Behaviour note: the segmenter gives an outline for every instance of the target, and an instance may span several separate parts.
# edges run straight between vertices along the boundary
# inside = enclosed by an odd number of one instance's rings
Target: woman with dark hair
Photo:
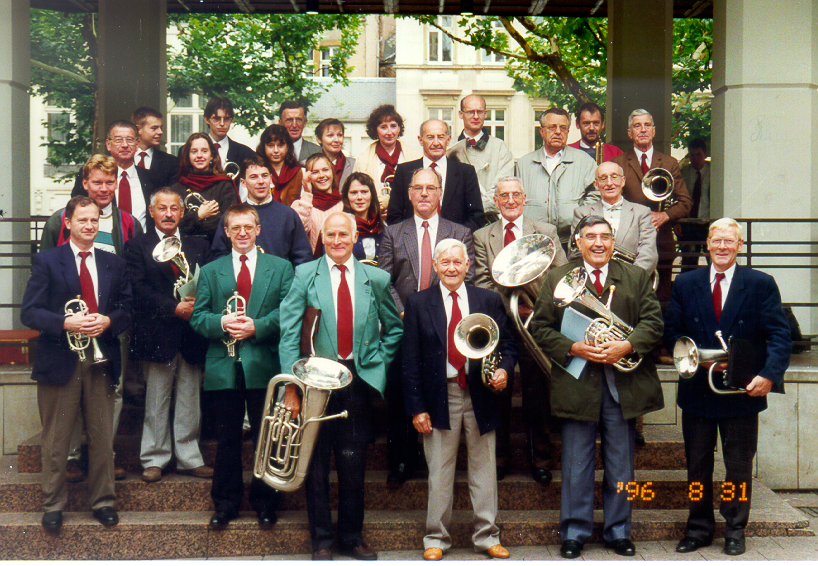
[[[274,200],[289,206],[301,195],[302,183],[302,175],[301,164],[295,156],[293,143],[288,132],[284,126],[275,124],[267,127],[261,134],[260,141],[256,151],[258,155],[264,158],[270,171],[272,183],[272,194]]]
[[[357,225],[358,240],[353,247],[353,255],[359,260],[371,260],[377,264],[377,260],[384,227],[383,220],[374,182],[369,175],[359,172],[354,172],[348,177],[341,190],[342,199],[345,211],[352,213],[355,217]]]
[[[345,128],[343,123],[339,120],[334,118],[328,118],[323,120],[316,126],[315,135],[323,152],[330,160],[333,165],[339,186],[343,186],[346,180],[353,171],[356,160],[345,155],[342,150],[343,148]]]
[[[225,175],[220,164],[217,151],[209,136],[203,133],[194,133],[188,139],[180,152],[178,181],[171,187],[183,200],[192,194],[201,198],[192,197],[188,199],[188,205],[199,206],[195,209],[187,206],[179,226],[182,234],[203,237],[212,242],[221,217],[230,206],[239,202],[239,197],[231,178]]]
[[[323,247],[321,239],[321,232],[325,218],[332,213],[342,211],[343,205],[338,187],[334,169],[329,159],[322,153],[315,153],[308,158],[305,165],[306,171],[306,177],[303,191],[300,198],[292,203],[292,208],[298,212],[308,236],[313,253],[316,258],[323,255]]]

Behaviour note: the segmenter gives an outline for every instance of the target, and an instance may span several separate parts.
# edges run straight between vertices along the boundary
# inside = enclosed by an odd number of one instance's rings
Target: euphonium
[[[299,488],[306,477],[321,422],[325,420],[348,417],[347,411],[325,417],[324,413],[332,391],[346,387],[352,380],[352,375],[348,368],[339,362],[319,357],[311,357],[297,361],[292,368],[293,375],[280,374],[271,379],[268,385],[253,472],[255,477],[260,479],[275,489],[283,491],[293,491]],[[276,389],[279,384],[285,385],[289,383],[296,385],[301,391],[301,410],[295,420],[281,401],[275,402]]]
[[[187,194],[183,200],[183,204],[186,209],[193,211],[198,211],[199,207],[204,204],[206,200],[200,193],[191,191],[190,189],[185,189],[187,190]]]
[[[174,294],[178,300],[182,300],[180,289],[191,280],[191,270],[183,252],[181,250],[181,242],[176,236],[162,239],[154,248],[152,254],[153,259],[157,262],[165,262],[170,261],[180,270],[180,275],[174,284]],[[195,288],[193,294],[195,296]]]
[[[224,315],[233,314],[244,315],[246,311],[246,300],[236,291],[234,291],[233,295],[227,299],[225,308],[222,313]],[[236,351],[235,347],[237,340],[228,333],[222,341],[227,347],[229,357],[236,357]]]
[[[611,259],[615,259],[619,261],[634,265],[636,260],[636,254],[622,247],[615,245],[614,248]],[[658,283],[659,277],[658,272],[655,268],[652,274],[652,285],[654,292],[658,287]]]
[[[585,341],[596,346],[609,341],[620,341],[627,340],[633,329],[612,312],[610,307],[615,289],[615,285],[610,285],[608,304],[603,304],[587,290],[586,285],[588,274],[583,266],[579,266],[568,272],[557,285],[554,290],[553,300],[557,306],[564,307],[574,302],[579,302],[603,317],[592,320],[585,332]],[[622,358],[612,365],[621,371],[626,372],[635,370],[641,362],[641,358],[634,352]]]
[[[671,197],[674,187],[674,180],[672,175],[668,170],[658,167],[649,170],[642,178],[642,192],[648,200],[655,202],[659,202],[659,212],[663,211],[677,203],[677,201]]]
[[[479,313],[473,313],[461,319],[454,331],[454,345],[461,354],[470,359],[482,359],[481,370],[482,384],[496,394],[502,390],[495,389],[490,382],[502,358],[501,354],[494,351],[499,342],[499,328],[496,322],[489,316]]]
[[[691,338],[684,336],[678,339],[674,346],[673,355],[674,364],[681,379],[689,379],[694,376],[699,366],[706,364],[711,364],[708,371],[708,382],[712,391],[717,394],[735,394],[746,393],[746,390],[726,390],[717,388],[714,383],[713,378],[714,369],[719,362],[727,361],[729,357],[728,346],[724,341],[722,332],[718,330],[715,334],[722,346],[722,350],[709,350],[699,349]]]
[[[91,337],[81,332],[76,332],[66,330],[67,338],[70,349],[78,353],[79,361],[83,363],[86,359],[85,351],[90,344],[93,349],[93,359],[91,363],[96,364],[108,361],[102,352],[96,337]],[[77,297],[66,302],[64,309],[65,316],[68,317],[77,314],[88,315],[89,311],[87,304],[79,295]]]

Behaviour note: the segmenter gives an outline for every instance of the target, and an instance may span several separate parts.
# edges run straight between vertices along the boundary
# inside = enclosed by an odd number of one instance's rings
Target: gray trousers
[[[474,413],[468,388],[462,390],[457,383],[447,383],[450,430],[433,429],[431,433],[423,434],[423,443],[426,460],[429,471],[427,516],[424,548],[436,547],[445,551],[451,547],[452,540],[448,530],[451,521],[456,461],[462,428],[466,439],[468,458],[468,479],[471,502],[474,510],[474,532],[472,539],[475,551],[483,551],[499,543],[498,508],[495,449],[495,430],[481,436]]]

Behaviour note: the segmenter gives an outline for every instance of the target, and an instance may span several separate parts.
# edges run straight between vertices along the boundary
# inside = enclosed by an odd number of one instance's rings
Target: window
[[[452,119],[453,117],[453,109],[449,108],[428,108],[428,119],[437,119],[442,121],[448,125],[451,134],[452,133],[453,123]]]
[[[201,95],[187,94],[175,101],[175,105],[168,113],[164,121],[167,138],[167,152],[176,155],[192,133],[197,132],[206,132],[210,131],[203,118],[203,110],[198,105],[203,102]]]
[[[339,47],[325,47],[320,50],[320,63],[317,71],[316,76],[328,77],[330,74],[331,58],[337,54]]]
[[[482,58],[481,62],[484,64],[493,64],[491,63],[501,64],[505,62],[504,55],[491,53],[485,50],[481,50]]]
[[[436,28],[429,27],[428,58],[429,62],[452,62],[452,41],[450,37]],[[452,25],[453,16],[439,16],[437,20],[439,26],[449,29]]]
[[[483,129],[485,131],[489,134],[501,140],[505,141],[505,109],[495,109],[487,108],[487,114]]]

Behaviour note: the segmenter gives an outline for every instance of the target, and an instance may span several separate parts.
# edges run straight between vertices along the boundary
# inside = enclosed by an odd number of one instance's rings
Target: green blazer
[[[278,345],[280,330],[280,306],[292,283],[294,270],[289,262],[276,256],[259,253],[246,315],[254,319],[256,333],[254,337],[236,343],[236,351],[243,367],[246,389],[265,389],[271,378],[280,372]],[[221,340],[226,336],[221,324],[222,312],[228,299],[237,288],[230,254],[201,267],[195,305],[190,321],[192,329],[210,340],[206,358],[204,385],[205,390],[231,389],[236,387],[236,358],[228,357],[227,348]]]
[[[403,325],[390,290],[390,275],[381,269],[355,261],[353,347],[355,365],[358,375],[383,395],[386,382],[386,371],[396,355],[403,332]],[[297,266],[295,273],[295,280],[281,307],[281,339],[279,349],[282,368],[290,368],[300,357],[300,336],[303,314],[307,307],[318,308],[322,310],[320,327],[315,340],[316,355],[337,361],[337,327],[331,282],[326,257],[322,257],[317,260]]]

